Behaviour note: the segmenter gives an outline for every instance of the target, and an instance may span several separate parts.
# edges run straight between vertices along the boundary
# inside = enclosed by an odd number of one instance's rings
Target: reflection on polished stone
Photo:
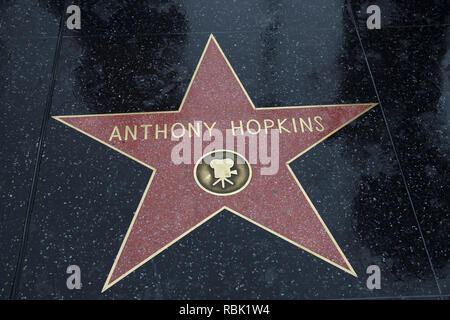
[[[449,229],[447,209],[450,205],[448,194],[450,181],[450,176],[447,174],[450,148],[448,143],[450,134],[449,117],[450,93],[450,53],[448,49],[450,38],[448,26],[448,15],[443,1],[432,10],[428,10],[426,4],[421,2],[417,7],[411,8],[412,2],[401,1],[395,4],[395,12],[410,12],[416,10],[428,13],[424,15],[392,15],[389,21],[389,27],[373,33],[360,28],[362,40],[387,119],[398,155],[410,193],[415,213],[429,253],[429,257],[442,292],[446,294],[450,293],[449,264],[449,250],[448,241]],[[412,265],[408,272],[418,276],[429,276],[421,267]],[[398,229],[399,236],[405,233]],[[402,251],[407,252],[407,248],[403,246]],[[381,242],[381,239],[369,239]],[[360,7],[355,7],[356,13]]]
[[[57,6],[51,9],[41,0],[39,4],[26,1],[0,1],[0,133],[2,137],[2,147],[0,153],[2,168],[0,172],[0,241],[2,250],[0,257],[0,299],[4,299],[9,297],[13,279],[17,271],[15,270],[19,251],[22,243],[23,227],[27,211],[27,204],[33,179],[33,172],[36,162],[37,146],[40,136],[41,122],[51,79],[51,70],[58,31],[58,13]],[[55,6],[58,1],[53,1]]]

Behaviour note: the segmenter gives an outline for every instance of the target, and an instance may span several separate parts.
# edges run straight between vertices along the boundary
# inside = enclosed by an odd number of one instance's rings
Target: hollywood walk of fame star
[[[372,103],[365,104],[255,108],[252,102],[212,34],[207,43],[179,109],[175,111],[93,115],[55,116],[57,120],[81,132],[153,170],[150,179],[103,288],[106,290],[190,232],[225,209],[297,246],[352,275],[356,274],[291,169],[289,163],[376,105]],[[244,122],[251,120],[253,124],[275,124],[272,129],[279,130],[279,169],[275,175],[264,175],[260,173],[261,163],[250,164],[252,174],[236,190],[225,195],[210,192],[200,185],[194,171],[203,155],[197,155],[192,163],[175,164],[171,159],[171,151],[178,142],[167,136],[171,129],[166,124],[194,123],[200,121],[222,132],[230,129],[230,119],[237,127],[241,118]],[[217,176],[215,187],[219,190],[233,185],[238,172],[230,160],[202,168]],[[306,128],[295,125],[299,118],[317,120],[313,131],[311,123]],[[138,138],[136,128],[140,129]],[[196,137],[195,130],[192,139]]]

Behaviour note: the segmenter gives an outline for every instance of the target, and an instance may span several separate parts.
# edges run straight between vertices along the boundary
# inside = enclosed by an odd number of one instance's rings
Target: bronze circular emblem
[[[220,196],[226,196],[238,193],[247,186],[251,179],[252,173],[250,165],[246,159],[241,155],[233,151],[227,150],[215,150],[201,157],[196,164],[194,170],[194,178],[198,185],[205,191],[212,194]]]

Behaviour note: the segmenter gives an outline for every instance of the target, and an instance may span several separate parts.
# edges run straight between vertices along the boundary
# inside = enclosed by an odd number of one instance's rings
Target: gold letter
[[[301,125],[301,129],[303,133],[304,131],[304,124],[307,127],[310,132],[313,132],[313,130],[310,117],[308,117],[309,127],[308,124],[302,119],[304,118],[299,118],[300,123]]]
[[[231,128],[233,136],[235,135],[235,129],[240,129],[241,131],[242,136],[244,134],[242,120],[239,121],[240,125],[241,126],[236,127],[235,128],[234,123],[235,122],[231,121],[231,127],[233,128]]]
[[[192,133],[191,130],[194,131],[195,135],[199,137],[201,136],[200,133],[201,132],[200,123],[199,121],[196,122],[195,123],[197,127],[196,129],[191,123],[188,123],[189,137],[192,137]]]
[[[112,139],[113,138],[118,138],[121,142],[122,140],[122,138],[121,138],[119,130],[117,126],[114,126],[113,130],[109,139],[110,142]]]
[[[177,139],[183,137],[185,133],[185,128],[183,124],[178,122],[174,123],[171,127],[171,131],[172,137],[176,138]],[[175,132],[174,128],[176,125],[180,125],[182,128],[182,134],[179,135],[179,136],[175,134]]]
[[[273,127],[274,125],[274,121],[273,121],[269,119],[264,119],[264,125],[266,134],[268,133],[268,129]],[[270,127],[268,124],[270,121]]]
[[[320,121],[318,121],[323,119],[319,116],[315,116],[317,117],[314,117],[314,121],[319,125],[320,125],[321,128],[319,129],[317,126],[315,127],[317,131],[321,132],[324,131],[324,127]]]
[[[216,123],[215,121],[211,126],[212,127],[208,127],[207,123],[205,122],[203,122],[203,123],[207,129],[211,138],[212,134],[212,130],[214,127]]]
[[[297,133],[296,119],[294,118],[292,118],[292,121],[294,132]]]
[[[125,128],[125,140],[128,140],[128,134],[130,134],[130,135],[134,141],[135,139],[136,141],[137,135],[137,127],[138,126],[134,125],[134,131],[133,133],[128,125]]]
[[[163,130],[159,130],[158,128],[158,124],[156,124],[155,137],[155,139],[158,139],[158,134],[161,133],[159,132],[164,133],[164,139],[168,138],[167,137],[167,124],[164,124],[164,128]]]
[[[289,133],[290,133],[290,131],[282,126],[282,124],[288,119],[282,119],[284,120],[280,122],[280,119],[277,119],[279,131],[281,134],[283,129],[284,130]]]
[[[144,140],[147,140],[148,138],[148,127],[149,127],[153,126],[148,124],[144,124],[140,126],[143,127],[144,127]]]
[[[250,119],[247,123],[247,132],[249,132],[251,134],[258,134],[260,132],[261,128],[261,127],[258,121],[254,119]],[[258,129],[256,130],[258,131],[254,131],[250,130],[250,123],[252,122],[256,123]]]

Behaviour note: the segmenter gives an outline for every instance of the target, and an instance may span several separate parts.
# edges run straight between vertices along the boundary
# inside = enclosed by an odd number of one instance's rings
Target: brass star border
[[[263,108],[256,108],[228,60],[212,34],[211,34],[204,49],[187,89],[180,106],[178,110],[174,111],[145,112],[127,113],[105,114],[76,115],[72,116],[53,116],[53,118],[103,144],[145,166],[153,171],[142,197],[113,264],[102,290],[103,292],[182,238],[224,210],[228,211],[302,249],[340,269],[356,277],[357,275],[317,211],[314,205],[310,199],[291,168],[289,164],[351,122],[364,114],[377,105],[377,103],[365,103],[333,105],[294,106]],[[94,119],[101,119],[107,117],[115,117],[151,115],[163,115],[180,113],[182,110],[206,53],[211,44],[215,45],[242,91],[245,95],[251,107],[255,111],[264,110],[286,110],[320,108],[332,108],[365,106],[365,109],[318,140],[310,145],[285,163],[286,167],[306,199],[324,229],[348,267],[346,268],[308,248],[296,242],[239,212],[225,205],[221,207],[188,229],[172,240],[161,247],[139,263],[111,281],[113,274],[138,217],[148,193],[150,186],[156,175],[157,169],[151,165],[129,153],[126,152],[97,136],[91,133],[85,128],[79,125],[75,125],[71,120]]]

